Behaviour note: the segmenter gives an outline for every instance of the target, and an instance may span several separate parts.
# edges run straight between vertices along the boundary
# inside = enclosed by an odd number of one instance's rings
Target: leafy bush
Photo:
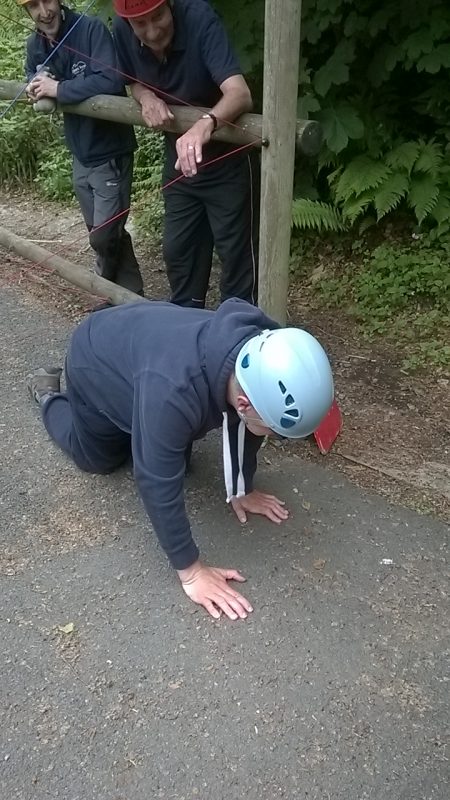
[[[385,242],[370,250],[364,248],[361,241],[355,248],[356,253],[361,246],[362,259],[343,257],[344,268],[327,270],[317,284],[323,302],[330,307],[337,307],[346,311],[362,324],[366,334],[383,334],[394,338],[405,353],[404,365],[411,369],[429,363],[442,367],[450,365],[450,347],[444,343],[450,339],[450,238],[442,238],[439,242],[419,238],[409,245],[399,242]],[[337,256],[339,249],[337,245],[335,251]]]
[[[160,234],[164,210],[163,199],[161,191],[161,184],[163,157],[163,139],[162,135],[138,126],[135,130],[138,142],[138,147],[135,157],[133,189],[133,214],[137,225],[144,234],[150,236],[156,236]]]
[[[39,190],[45,198],[56,201],[70,201],[74,196],[72,177],[72,158],[63,141],[60,141],[54,143],[42,151],[34,180]]]
[[[320,120],[323,129],[325,144],[318,162],[298,162],[297,198],[294,204],[293,223],[296,227],[340,231],[367,217],[372,224],[399,208],[411,210],[419,226],[434,227],[436,237],[445,235],[450,228],[450,90],[448,81],[450,18],[447,0],[400,0],[396,3],[374,0],[303,0],[298,112],[300,117]],[[261,76],[264,0],[214,0],[214,4],[223,16],[241,56],[244,67],[253,76]]]
[[[0,122],[0,184],[32,182],[42,169],[51,171],[53,157],[59,162],[62,144],[59,130],[52,117],[34,112],[21,101],[7,112]],[[2,16],[2,25],[0,29],[0,73],[3,79],[12,80],[22,80],[24,72],[24,50],[27,33],[31,28],[21,9],[11,3],[7,20]],[[4,113],[10,104],[10,100],[0,103],[0,114]],[[59,193],[58,197],[65,197]]]
[[[369,314],[380,319],[387,319],[399,310],[407,309],[411,312],[417,312],[424,308],[439,308],[443,311],[445,307],[449,308],[450,286],[450,271],[448,267],[448,251],[444,248],[432,248],[427,244],[419,244],[415,247],[400,247],[386,243],[376,247],[370,255],[366,255],[363,260],[363,268],[354,280],[354,296],[361,314]]]

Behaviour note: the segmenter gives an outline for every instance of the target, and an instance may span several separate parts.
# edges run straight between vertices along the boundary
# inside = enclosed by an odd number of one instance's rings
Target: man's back
[[[101,410],[120,427],[129,432],[136,421],[136,395],[140,394],[139,414],[144,417],[156,416],[158,407],[163,419],[165,411],[176,408],[184,414],[188,427],[194,435],[221,424],[222,412],[226,407],[226,383],[232,371],[237,350],[246,340],[265,327],[272,327],[273,323],[258,309],[242,301],[230,300],[223,304],[217,312],[188,309],[162,302],[139,303],[105,310],[92,315],[81,324],[74,334],[69,349],[70,369],[87,373],[83,388],[84,399],[91,405]]]

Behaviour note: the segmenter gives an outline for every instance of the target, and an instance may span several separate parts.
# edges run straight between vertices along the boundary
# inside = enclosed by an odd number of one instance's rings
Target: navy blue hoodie
[[[60,104],[76,104],[98,94],[125,96],[124,81],[117,70],[117,59],[111,35],[102,21],[94,17],[83,16],[62,6],[64,18],[58,36],[58,42],[79,21],[61,46],[48,61],[48,67],[59,82],[57,99]],[[64,124],[66,143],[72,154],[86,167],[98,165],[135,150],[136,142],[132,126],[73,114],[64,113]],[[28,81],[34,76],[38,65],[43,64],[55,48],[55,43],[39,32],[34,32],[27,40],[26,72]]]
[[[228,480],[228,495],[251,492],[257,454],[262,439],[245,430],[234,409],[229,406],[226,399],[228,381],[233,372],[237,355],[244,342],[264,329],[280,327],[260,310],[244,301],[234,299],[224,302],[216,312],[184,308],[161,302],[138,303],[105,310],[92,315],[80,325],[72,337],[66,367],[70,382],[86,404],[100,411],[123,431],[130,433],[135,479],[146,509],[160,542],[172,565],[177,569],[189,567],[198,557],[198,550],[193,540],[184,502],[185,451],[190,443],[223,424],[229,440],[225,443],[231,456],[232,482]],[[238,439],[245,442],[239,475]]]

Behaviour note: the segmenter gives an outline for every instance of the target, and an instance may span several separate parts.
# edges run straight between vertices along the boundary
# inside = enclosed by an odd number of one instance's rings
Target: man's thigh
[[[251,239],[256,242],[258,237],[259,219],[259,203],[260,199],[258,163],[256,159],[249,156],[235,164],[230,163],[221,177],[220,183],[215,187],[208,189],[205,199],[209,221],[213,232],[216,248],[222,260],[226,260],[229,252],[238,251],[247,246]]]
[[[129,211],[129,198],[131,183],[131,179],[129,171],[122,175],[120,159],[113,159],[103,164],[90,168],[88,179],[93,196],[93,227],[99,226],[112,219],[116,225],[123,228]]]
[[[170,250],[177,250],[182,254],[193,245],[198,238],[198,232],[205,226],[206,212],[202,197],[200,192],[191,190],[187,187],[175,185],[163,191],[165,212],[164,221],[164,237]]]
[[[94,223],[94,197],[92,189],[89,183],[89,169],[85,167],[74,157],[73,160],[73,186],[86,226],[91,229]]]
[[[77,384],[88,378],[82,370],[74,369],[66,366],[67,397],[72,411],[72,427],[71,442],[72,456],[78,465],[85,464],[83,468],[95,472],[106,473],[113,470],[127,459],[131,452],[131,436],[119,428],[97,408],[86,402],[79,389]]]

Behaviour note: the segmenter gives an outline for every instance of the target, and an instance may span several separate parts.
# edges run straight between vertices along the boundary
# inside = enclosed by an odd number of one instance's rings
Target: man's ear
[[[249,400],[245,394],[239,394],[237,398],[237,411],[240,413],[246,413],[250,407],[251,405]]]

